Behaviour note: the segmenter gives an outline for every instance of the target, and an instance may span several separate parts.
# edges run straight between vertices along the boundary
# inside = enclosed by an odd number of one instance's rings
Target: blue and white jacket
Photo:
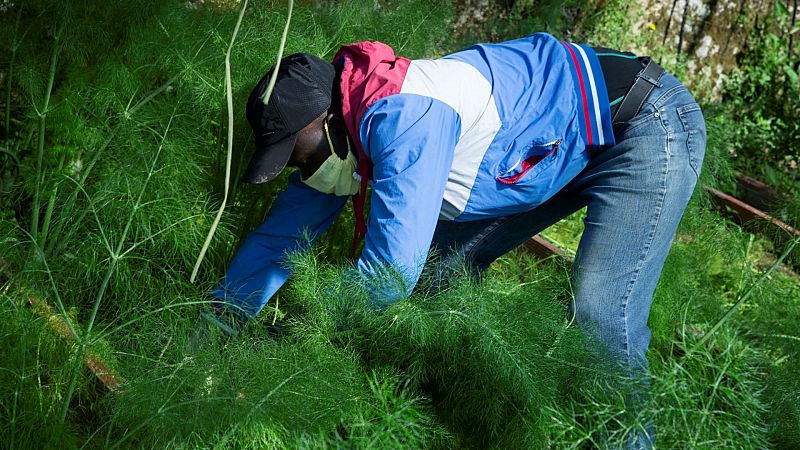
[[[390,47],[378,42],[363,42],[341,48],[334,60],[344,65],[341,77],[343,115],[355,144],[372,162],[370,207],[365,245],[355,267],[368,279],[381,280],[372,290],[378,303],[389,303],[406,297],[417,283],[438,220],[467,221],[507,215],[532,210],[558,192],[586,166],[593,151],[614,145],[607,91],[599,62],[591,47],[558,41],[550,35],[540,33],[499,44],[479,44],[439,59],[410,60],[396,57]],[[283,263],[286,253],[300,248],[306,230],[314,238],[322,234],[341,212],[347,198],[321,193],[303,184],[297,172],[290,176],[288,188],[277,197],[265,222],[249,236],[235,256],[223,280],[213,292],[216,297],[243,308],[249,315],[255,315],[288,278],[290,271]],[[374,277],[389,264],[401,277]]]

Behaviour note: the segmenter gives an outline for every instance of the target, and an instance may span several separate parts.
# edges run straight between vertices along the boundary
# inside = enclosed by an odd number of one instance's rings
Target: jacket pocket
[[[543,143],[532,143],[526,146],[521,151],[511,151],[498,165],[496,171],[496,180],[505,184],[512,184],[516,183],[527,174],[531,174],[540,172],[546,168],[554,158],[562,141],[562,137],[557,139]]]

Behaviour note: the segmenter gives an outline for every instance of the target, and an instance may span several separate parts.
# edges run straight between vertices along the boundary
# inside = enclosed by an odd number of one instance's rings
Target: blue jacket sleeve
[[[283,264],[286,253],[298,250],[308,236],[314,241],[327,229],[340,213],[348,197],[322,193],[300,182],[300,174],[298,170],[289,177],[289,186],[274,200],[267,218],[257,229],[250,233],[233,258],[224,277],[212,292],[213,296],[235,310],[245,319],[255,316],[289,277],[291,271]]]
[[[376,304],[387,304],[406,298],[416,285],[426,259],[437,222],[460,128],[460,119],[456,112],[443,102],[428,97],[406,94],[400,94],[381,99],[370,107],[361,123],[360,137],[374,165],[368,229],[363,251],[356,265]]]

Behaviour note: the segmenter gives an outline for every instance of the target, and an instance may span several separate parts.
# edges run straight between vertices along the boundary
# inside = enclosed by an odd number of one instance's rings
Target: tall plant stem
[[[83,363],[83,358],[85,354],[90,331],[101,300],[109,283],[117,262],[117,258],[113,255],[99,291],[96,296],[91,318],[87,327],[87,333],[82,337],[80,337],[80,343],[78,353],[76,357],[66,395],[64,399],[60,416],[60,423],[64,423],[67,415],[76,384],[79,373]]]
[[[45,93],[44,102],[43,106],[40,111],[37,107],[37,112],[39,119],[39,129],[36,174],[36,178],[34,190],[34,197],[32,209],[32,215],[31,234],[37,242],[41,245],[39,238],[39,213],[40,193],[43,174],[43,161],[45,142],[46,118],[55,77],[58,57],[61,49],[60,37],[61,31],[60,29],[55,38],[55,43],[51,57],[50,69],[47,89]]]
[[[22,7],[20,4],[15,24],[14,41],[11,47],[11,56],[8,70],[6,76],[7,86],[5,106],[4,136],[7,140],[11,135],[10,128],[11,93],[12,87],[12,81],[13,71],[16,54],[18,50],[21,39],[17,39],[17,35],[22,11]]]
[[[41,246],[45,247],[47,237],[58,192],[58,185],[56,184],[53,188],[52,194],[50,194],[42,227],[40,237]],[[60,173],[63,167],[65,161],[66,155],[62,153],[57,171],[56,173]]]
[[[91,335],[98,310],[118,262],[123,258],[123,247],[136,214],[142,205],[142,201],[150,180],[155,172],[158,159],[162,150],[175,113],[173,113],[168,123],[157,152],[149,169],[147,175],[133,207],[117,244],[110,257],[110,262],[100,287],[95,297],[93,306],[84,335],[80,339],[80,343],[72,374],[63,403],[60,418],[61,424],[65,421],[72,395],[73,395],[78,376],[88,344],[91,340]]]
[[[271,78],[266,90],[262,97],[262,101],[265,105],[267,104],[275,84],[280,63],[284,50],[292,15],[293,7],[293,0],[288,0],[288,7],[287,18],[279,45],[275,67]]]
[[[785,258],[789,255],[800,242],[800,238],[796,238],[788,244],[782,255],[763,272],[756,282],[750,285],[748,289],[742,294],[734,305],[729,308],[726,312],[713,326],[692,348],[688,353],[692,353],[696,350],[712,337],[725,322],[737,311],[740,306],[744,304],[757,287],[773,272],[776,267],[782,263]]]
[[[217,228],[227,202],[230,185],[230,173],[232,156],[233,138],[233,104],[231,68],[230,57],[248,2],[249,1],[245,0],[242,4],[229,45],[226,52],[225,61],[225,76],[227,108],[228,117],[227,146],[226,165],[224,185],[224,193],[222,202],[199,254],[190,278],[190,282],[194,282],[202,262]]]
[[[197,277],[197,273],[209,247],[225,210],[225,206],[228,202],[228,194],[231,182],[231,160],[233,156],[233,90],[231,80],[231,53],[240,27],[244,18],[244,13],[247,8],[247,0],[245,0],[239,12],[239,17],[233,30],[233,35],[228,45],[228,50],[225,54],[225,94],[228,106],[228,152],[225,162],[225,189],[222,198],[222,202],[212,224],[205,241],[192,270],[192,276],[188,279],[193,283]],[[280,47],[278,51],[278,61],[280,61],[289,28],[289,23],[292,18],[292,9],[294,2],[289,0],[289,10],[284,29]],[[279,72],[275,70],[272,75],[266,94],[269,95],[275,82],[275,77]]]

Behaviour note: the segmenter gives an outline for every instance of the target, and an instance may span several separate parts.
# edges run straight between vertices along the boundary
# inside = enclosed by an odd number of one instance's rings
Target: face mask
[[[329,133],[327,118],[324,122],[324,128],[331,154],[315,172],[312,176],[302,181],[307,185],[321,192],[343,196],[353,195],[359,192],[360,188],[360,183],[356,177],[357,161],[354,154],[351,152],[349,140],[347,143],[347,159],[341,159],[334,151],[332,140]]]

